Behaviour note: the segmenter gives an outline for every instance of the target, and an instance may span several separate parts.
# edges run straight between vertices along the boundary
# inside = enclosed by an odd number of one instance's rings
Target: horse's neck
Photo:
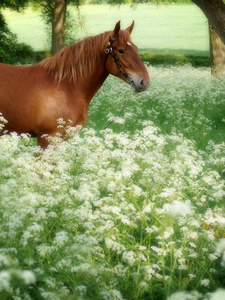
[[[51,58],[43,60],[40,64],[53,78],[55,82],[69,88],[70,90],[73,89],[73,93],[78,94],[89,102],[101,86],[107,77],[108,73],[104,65],[105,57],[103,46],[108,38],[108,33],[105,33],[98,36],[90,38],[86,38],[85,40],[66,48]]]
[[[81,83],[78,82],[78,86],[80,83],[82,85],[82,89],[88,102],[89,103],[93,97],[101,87],[108,76],[109,74],[105,68],[104,63],[104,57],[98,61],[96,61],[96,65],[91,72],[89,72],[81,82]]]

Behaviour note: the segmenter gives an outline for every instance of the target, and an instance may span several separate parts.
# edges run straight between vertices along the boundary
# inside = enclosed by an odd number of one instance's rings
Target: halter
[[[109,55],[110,54],[111,54],[117,66],[117,67],[122,75],[123,75],[128,83],[130,83],[129,79],[129,75],[125,72],[123,70],[120,64],[118,59],[117,59],[116,55],[113,50],[112,46],[113,42],[114,42],[120,38],[115,38],[113,39],[109,42],[107,47],[105,51],[105,59],[104,66],[105,66],[107,59]]]

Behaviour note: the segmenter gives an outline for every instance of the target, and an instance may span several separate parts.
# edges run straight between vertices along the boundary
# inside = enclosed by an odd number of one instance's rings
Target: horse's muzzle
[[[142,79],[137,81],[138,80],[134,80],[130,75],[129,78],[129,82],[132,87],[133,87],[133,91],[137,93],[145,91],[149,86],[150,84],[150,80],[145,80],[143,77]]]

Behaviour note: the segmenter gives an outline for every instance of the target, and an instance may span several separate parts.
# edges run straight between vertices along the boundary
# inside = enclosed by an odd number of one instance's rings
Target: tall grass
[[[30,141],[23,140],[15,134],[1,137],[0,142],[0,285],[0,299],[9,299],[146,299],[190,299],[223,299],[225,291],[217,288],[224,287],[225,246],[225,223],[224,212],[225,178],[224,160],[225,154],[224,133],[224,79],[211,80],[209,70],[196,70],[190,67],[180,68],[148,68],[153,82],[147,93],[129,95],[129,87],[113,78],[109,79],[93,100],[89,112],[89,121],[85,129],[68,140],[46,150],[24,146]],[[124,115],[117,116],[113,128],[103,131],[96,138],[95,133],[121,109],[128,96],[129,101]]]
[[[163,134],[170,134],[174,132],[194,141],[198,149],[205,149],[210,139],[218,143],[224,140],[225,120],[225,92],[223,84],[225,78],[216,79],[212,79],[209,69],[205,68],[196,69],[189,66],[185,67],[151,67],[149,71],[151,82],[150,88],[144,93],[134,95],[129,93],[130,88],[115,78],[111,78],[111,82],[105,85],[99,92],[97,96],[98,101],[92,100],[89,112],[89,119],[87,125],[98,130],[102,127],[102,122],[106,124],[108,119],[120,110],[128,98],[128,103],[123,121],[123,125],[113,125],[112,128],[117,132],[123,128],[133,134],[135,130],[143,128],[142,120],[151,120],[161,130]]]

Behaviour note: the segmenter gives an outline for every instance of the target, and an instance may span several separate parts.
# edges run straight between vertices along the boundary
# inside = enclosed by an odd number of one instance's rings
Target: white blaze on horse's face
[[[138,51],[136,46],[130,42],[127,42],[127,44],[130,48],[132,52],[132,53],[136,53],[136,62],[138,62],[135,68],[129,72],[128,77],[129,75],[129,82],[132,87],[134,92],[140,92],[144,91],[148,88],[150,83],[150,79],[146,69],[143,64],[138,54]]]

